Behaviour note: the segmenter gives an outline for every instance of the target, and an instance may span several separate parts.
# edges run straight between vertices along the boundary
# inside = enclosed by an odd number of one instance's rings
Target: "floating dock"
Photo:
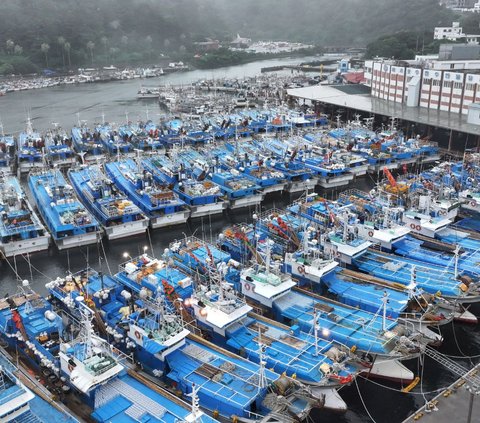
[[[403,423],[412,423],[416,422],[423,423],[445,423],[460,422],[471,423],[480,421],[480,362],[471,370],[448,387],[406,419]]]

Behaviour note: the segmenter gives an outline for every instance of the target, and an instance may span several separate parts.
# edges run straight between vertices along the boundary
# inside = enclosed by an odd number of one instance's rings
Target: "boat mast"
[[[198,391],[200,390],[200,386],[197,387],[195,383],[193,383],[192,386],[192,391],[190,395],[192,399],[191,406],[191,414],[192,420],[189,420],[190,422],[195,423],[199,423],[200,419],[199,418],[201,414],[200,410],[199,403]]]
[[[455,259],[454,274],[456,280],[458,276],[458,264],[459,258],[460,246],[461,245],[457,244],[454,252],[455,256]]]
[[[389,298],[388,300],[389,295],[385,290],[382,298],[383,308],[382,327],[382,328],[385,333],[386,329],[386,321],[387,305],[389,302]]]
[[[259,365],[260,365],[258,373],[258,389],[259,391],[263,389],[267,386],[267,381],[265,373],[265,368],[267,363],[265,359],[265,357],[266,345],[261,342],[261,329],[259,325],[258,330],[258,335],[259,357]]]
[[[318,329],[319,331],[318,319],[319,317],[316,309],[314,309],[314,333],[315,351],[315,355],[318,356],[320,352],[318,342]]]

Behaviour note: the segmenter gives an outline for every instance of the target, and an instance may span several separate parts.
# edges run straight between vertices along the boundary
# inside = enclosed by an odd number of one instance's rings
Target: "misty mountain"
[[[193,42],[210,37],[229,41],[237,33],[255,40],[265,39],[302,41],[319,45],[346,45],[363,46],[382,35],[402,30],[433,30],[434,25],[450,24],[455,15],[451,11],[439,6],[436,0],[186,0],[2,0],[0,21],[0,74],[13,67],[17,72],[22,66],[57,67],[72,67],[80,65],[115,63],[138,63],[153,62],[159,58],[160,53],[183,52],[194,52]]]

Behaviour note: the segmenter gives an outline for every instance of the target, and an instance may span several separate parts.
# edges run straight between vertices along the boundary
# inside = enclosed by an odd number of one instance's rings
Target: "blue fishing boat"
[[[69,167],[78,161],[72,146],[72,143],[66,132],[60,129],[56,123],[54,131],[48,131],[45,136],[45,152],[48,163],[52,166],[65,167]]]
[[[34,169],[39,169],[44,166],[43,155],[43,150],[45,146],[45,140],[41,137],[39,133],[34,131],[30,118],[28,118],[26,130],[20,133],[17,142],[17,160],[18,168],[20,173],[27,173]]]
[[[85,298],[77,298],[64,309],[57,309],[29,288],[28,282],[24,281],[21,292],[2,301],[0,312],[0,321],[4,330],[1,335],[11,348],[24,356],[29,365],[36,369],[45,386],[64,400],[71,391],[81,402],[81,413],[98,422],[121,422],[144,419],[149,420],[161,419],[166,422],[185,421],[198,421],[210,423],[216,421],[203,414],[195,404],[190,407],[162,389],[156,387],[136,372],[127,369],[122,363],[126,359],[107,342],[94,333],[92,327],[93,312],[86,306]],[[70,309],[77,312],[78,320],[65,309]]]
[[[79,124],[79,125],[72,128],[71,132],[73,145],[76,152],[82,158],[82,163],[105,160],[105,151],[101,140],[100,135],[97,131],[91,131],[84,125]]]
[[[128,137],[128,141],[132,144],[135,149],[143,151],[144,153],[151,154],[163,150],[163,145],[159,139],[159,129],[151,120],[146,122],[130,123],[119,127],[119,135],[122,137]]]
[[[100,133],[100,139],[103,144],[105,149],[109,155],[113,157],[121,155],[128,155],[133,153],[133,147],[129,140],[129,136],[125,135],[121,136],[116,129],[107,124],[103,124],[96,127],[96,132]]]
[[[228,207],[231,209],[258,205],[263,199],[264,195],[261,191],[261,187],[255,184],[254,180],[236,170],[223,165],[218,157],[212,158],[209,154],[201,155],[198,151],[191,149],[182,151],[179,155],[181,162],[190,164],[192,175],[198,180],[203,180],[207,179],[219,186],[223,194],[228,201]]]
[[[124,194],[119,191],[111,180],[107,178],[100,166],[96,165],[92,165],[86,168],[69,171],[69,177],[76,192],[79,197],[96,219],[100,222],[103,227],[108,239],[115,239],[145,233],[148,227],[148,219],[137,206],[130,201]]]
[[[357,228],[359,237],[378,245],[384,250],[391,251],[395,243],[403,239],[411,233],[411,229],[403,224],[402,220],[404,208],[400,207],[391,207],[388,203],[384,204],[379,201],[368,193],[355,189],[351,189],[340,194],[338,201],[341,205],[353,206],[349,209],[355,212],[358,217]]]
[[[306,419],[312,407],[321,405],[321,400],[313,398],[308,389],[299,382],[265,369],[265,361],[261,360],[259,365],[220,348],[198,337],[190,336],[185,346],[176,350],[166,358],[171,369],[166,378],[184,392],[188,392],[192,385],[199,385],[203,388],[199,395],[202,407],[214,413],[217,411],[223,418],[229,418],[233,415],[238,417],[240,421],[266,421],[278,423],[288,423]]]
[[[387,316],[398,318],[403,324],[410,325],[431,339],[433,343],[438,345],[444,340],[439,334],[430,330],[427,326],[436,327],[450,323],[454,317],[460,317],[465,310],[458,306],[453,302],[423,292],[415,287],[408,289],[390,282],[357,272],[345,269],[335,271],[323,277],[324,291],[327,296],[331,296],[339,302],[371,312],[377,313],[379,309],[378,304],[382,304],[382,297],[387,294],[388,300],[386,307]],[[477,320],[472,313],[467,312],[463,317],[467,321],[467,316],[471,316],[472,321]]]
[[[0,121],[0,171],[8,175],[11,172],[13,163],[15,158],[15,140],[13,136],[7,136],[4,132],[3,126]]]
[[[346,405],[336,392],[336,388],[350,383],[356,370],[349,362],[354,357],[347,348],[322,339],[317,332],[310,334],[281,325],[269,319],[251,313],[252,308],[234,292],[233,287],[222,280],[221,272],[217,274],[216,269],[211,268],[209,285],[199,285],[193,296],[184,300],[185,306],[192,308],[199,325],[215,342],[257,363],[261,360],[261,345],[265,343],[263,358],[269,368],[280,374],[296,375],[296,379],[309,386],[312,393],[320,398],[325,397],[324,408],[346,411]]]
[[[225,165],[233,168],[252,178],[256,184],[260,186],[265,194],[276,192],[283,192],[287,186],[286,176],[283,172],[268,167],[265,162],[265,158],[253,144],[248,142],[240,142],[237,140],[233,143],[227,143],[224,150],[219,150],[216,152],[212,152],[213,155],[218,156]]]
[[[17,178],[10,176],[6,176],[0,175],[0,251],[3,257],[27,254],[48,249],[49,245],[50,236],[34,211]]]
[[[50,283],[49,288],[57,298],[67,299],[82,293],[89,293],[89,301],[94,302],[102,311],[101,315],[108,327],[107,331],[118,348],[126,348],[130,345],[134,346],[133,352],[137,362],[154,377],[162,379],[177,392],[187,397],[198,387],[198,404],[210,413],[225,419],[234,415],[241,419],[261,420],[266,415],[273,418],[273,422],[290,422],[289,411],[301,419],[306,418],[312,405],[321,403],[296,381],[293,387],[292,379],[267,371],[264,364],[258,365],[228,352],[200,338],[188,334],[188,330],[184,328],[182,318],[178,318],[166,302],[159,291],[151,292],[156,297],[150,297],[146,291],[141,289],[129,293],[119,279],[90,276],[82,272],[82,276],[59,279]],[[151,280],[155,273],[148,270],[158,266],[160,262],[145,255],[122,264],[121,270],[127,274],[132,284],[144,278]],[[281,406],[265,401],[266,397],[278,402],[276,381],[289,387],[289,392],[282,390],[289,400]],[[269,383],[259,385],[252,382],[252,376],[257,374],[268,379]]]
[[[426,239],[421,239],[410,236],[394,244],[393,252],[397,255],[414,259],[423,262],[443,267],[448,272],[469,276],[474,278],[478,276],[478,265],[480,258],[479,252],[471,249],[468,251],[463,250],[460,245],[455,245],[433,241]]]
[[[29,187],[37,207],[45,223],[49,230],[58,249],[63,249],[91,244],[97,242],[100,231],[99,225],[96,220],[80,202],[77,198],[71,185],[69,185],[62,174],[59,170],[53,170],[38,174],[33,174],[29,176]]]
[[[303,199],[300,199],[288,208],[290,212],[307,219],[311,222],[323,226],[323,233],[319,240],[318,244],[326,255],[347,264],[351,264],[353,259],[363,254],[370,247],[371,242],[359,237],[358,224],[358,218],[352,211],[349,205],[345,206],[335,203],[329,202],[322,198],[318,198],[315,193]]]
[[[302,158],[301,163],[314,172],[318,180],[318,184],[323,188],[332,188],[347,185],[353,180],[353,174],[348,172],[348,168],[343,162],[334,160],[333,154],[327,154],[322,158],[318,157]]]
[[[185,204],[171,188],[167,183],[161,184],[155,181],[152,174],[142,167],[140,162],[138,163],[131,159],[127,159],[119,162],[111,162],[106,164],[105,167],[107,173],[120,190],[124,192],[132,202],[140,208],[149,217],[151,228],[165,227],[177,224],[185,223],[189,216],[190,212]]]
[[[313,171],[309,169],[302,163],[296,160],[297,150],[289,151],[287,147],[279,140],[266,138],[255,142],[260,149],[270,156],[265,160],[265,164],[270,167],[284,173],[288,183],[287,190],[291,193],[301,191],[310,191],[314,189],[318,181]]]
[[[377,354],[379,361],[372,367],[365,363],[372,375],[382,376],[398,381],[413,380],[414,374],[397,361],[417,357],[424,345],[431,341],[419,335],[422,341],[418,341],[419,333],[399,324],[398,320],[390,317],[354,308],[314,294],[301,292],[293,289],[297,284],[290,276],[280,272],[281,262],[274,260],[270,254],[268,244],[265,258],[263,263],[240,269],[225,252],[194,238],[186,238],[170,244],[169,255],[177,265],[182,265],[184,269],[201,278],[208,278],[208,266],[213,266],[223,273],[227,282],[233,284],[234,288],[265,313],[272,313],[276,321],[292,325],[299,325],[301,330],[311,334],[314,326],[313,317],[315,310],[319,313],[317,322],[322,331],[322,338],[346,345],[356,351],[360,358],[364,359],[367,354]],[[386,300],[378,304],[379,311],[385,308]],[[298,317],[302,312],[307,323],[300,321]],[[298,307],[298,311],[288,312],[293,307]]]
[[[438,294],[448,299],[456,300],[461,303],[479,302],[480,298],[480,289],[478,281],[472,279],[467,276],[460,277],[442,267],[429,263],[395,255],[372,250],[370,250],[362,255],[354,259],[354,264],[358,269],[371,275],[407,286],[411,284],[413,272],[415,275],[415,282],[418,287],[431,294]]]
[[[260,186],[256,185],[255,181],[243,175],[239,171],[232,169],[230,170],[226,170],[216,171],[209,175],[209,177],[212,181],[220,186],[223,193],[229,201],[228,207],[231,209],[238,209],[238,208],[255,206],[259,205],[262,201],[264,197]]]
[[[79,420],[72,415],[62,406],[47,401],[25,386],[16,375],[19,371],[2,353],[0,356],[0,419],[4,422],[40,422],[38,423],[53,421],[60,423],[77,423]],[[38,386],[31,388],[37,393]]]
[[[142,160],[142,166],[151,173],[157,182],[174,184],[174,192],[178,194],[181,200],[187,204],[191,212],[190,217],[193,218],[220,213],[226,208],[226,203],[219,185],[214,183],[210,180],[200,179],[195,176],[190,166],[186,166],[179,156],[175,156],[175,162],[167,157],[161,155],[154,157]]]

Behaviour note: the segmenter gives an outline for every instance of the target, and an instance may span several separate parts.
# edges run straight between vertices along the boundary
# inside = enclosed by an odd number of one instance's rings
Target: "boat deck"
[[[308,332],[312,330],[314,322],[314,310],[318,313],[318,323],[322,331],[322,336],[328,339],[332,339],[351,347],[355,346],[361,350],[383,354],[389,351],[388,341],[382,337],[382,318],[369,312],[320,299],[314,298],[298,292],[292,292],[288,295],[285,295],[274,301],[274,307],[284,319],[289,319],[299,325],[301,329]],[[391,319],[387,317],[386,326],[387,331],[393,330],[397,324],[396,320]]]
[[[443,295],[456,297],[462,295],[459,285],[460,283],[453,274],[443,267],[403,257],[371,251],[367,252],[354,260],[356,266],[362,271],[373,275],[377,277],[399,283],[406,286],[410,284],[412,279],[412,267],[415,266],[415,278],[417,285],[429,293],[434,294],[440,291]]]

